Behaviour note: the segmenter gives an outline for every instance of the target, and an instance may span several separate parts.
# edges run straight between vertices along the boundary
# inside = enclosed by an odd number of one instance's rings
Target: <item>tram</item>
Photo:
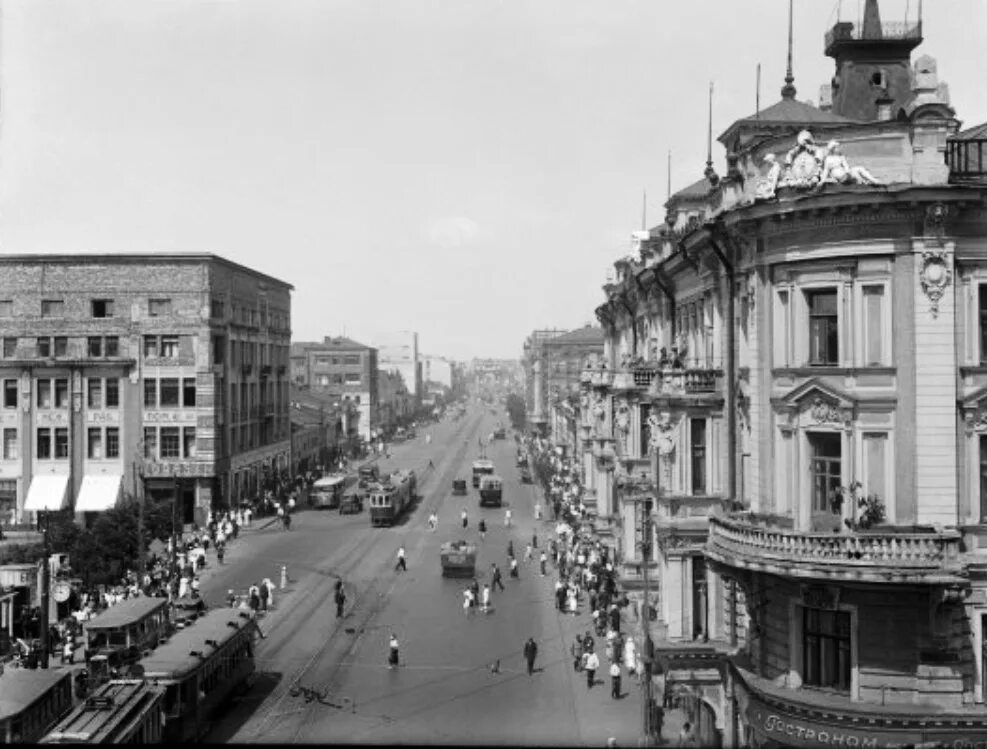
[[[371,488],[368,493],[371,526],[392,526],[412,503],[416,497],[416,473],[412,470],[402,470],[392,474],[383,482]]]
[[[234,693],[247,689],[255,671],[254,644],[259,631],[251,613],[224,607],[210,610],[192,625],[174,634],[168,642],[159,646],[155,652],[140,661],[141,679],[147,684],[164,687],[163,709],[165,720],[162,736],[165,743],[173,744],[198,741],[209,730],[211,721]]]
[[[335,474],[316,480],[310,489],[310,504],[316,508],[336,509],[340,507],[342,498],[348,486],[351,482],[347,480],[347,476],[342,474]]]
[[[163,729],[162,706],[166,688],[147,684],[139,679],[113,680],[103,685],[91,696],[78,705],[55,726],[39,743],[44,744],[149,744],[161,742]]]
[[[44,736],[48,729],[72,707],[72,673],[66,669],[45,669],[5,668],[0,675],[0,744],[23,743],[35,743]]]
[[[501,477],[495,474],[483,475],[480,480],[479,492],[480,496],[479,504],[481,507],[486,506],[500,507],[502,503],[502,481]]]
[[[495,469],[493,461],[485,458],[481,458],[474,461],[472,465],[472,483],[474,488],[478,488],[480,484],[480,478],[485,475],[492,475]]]
[[[110,679],[110,671],[138,662],[143,654],[153,649],[171,633],[173,625],[170,619],[167,599],[142,596],[121,601],[83,624],[86,642],[86,660],[90,673],[90,683],[98,684]]]

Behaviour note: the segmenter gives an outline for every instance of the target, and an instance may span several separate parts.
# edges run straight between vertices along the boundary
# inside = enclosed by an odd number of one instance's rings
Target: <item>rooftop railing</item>
[[[870,28],[866,29],[862,25],[844,21],[836,24],[825,35],[825,47],[827,51],[835,42],[850,41],[895,40],[922,40],[922,22],[891,22],[881,23],[876,31]]]

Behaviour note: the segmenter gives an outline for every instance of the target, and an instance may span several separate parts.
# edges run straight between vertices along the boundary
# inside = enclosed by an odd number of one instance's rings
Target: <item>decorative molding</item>
[[[935,236],[941,245],[944,243],[946,230],[945,222],[950,212],[950,207],[942,202],[938,202],[926,207],[924,222],[924,236]]]
[[[813,400],[810,410],[813,419],[818,423],[832,423],[841,424],[845,421],[844,415],[838,406],[818,397]]]
[[[927,249],[922,252],[921,268],[919,272],[922,289],[930,301],[930,308],[933,318],[938,318],[939,304],[952,278],[952,273],[949,267],[949,260],[948,253],[943,249]]]
[[[832,586],[813,584],[801,585],[801,594],[802,604],[809,608],[835,610],[839,608],[840,591],[837,586]]]

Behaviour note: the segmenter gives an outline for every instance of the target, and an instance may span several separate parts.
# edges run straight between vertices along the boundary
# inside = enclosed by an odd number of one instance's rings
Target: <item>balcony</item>
[[[241,371],[243,375],[249,375],[253,372],[253,367],[252,363],[243,363],[241,366]]]
[[[858,532],[840,533],[801,532],[756,524],[748,514],[731,517],[711,517],[709,523],[709,539],[706,552],[709,559],[727,566],[797,578],[888,583],[954,583],[963,581],[960,531],[926,532],[891,527]]]
[[[871,24],[857,24],[847,21],[842,21],[835,24],[825,35],[825,55],[834,56],[840,52],[839,48],[846,43],[850,44],[886,41],[906,43],[911,48],[918,46],[922,40],[922,22],[886,22],[879,25]]]
[[[272,365],[262,365],[260,368],[260,375],[263,379],[269,377],[272,373]]]

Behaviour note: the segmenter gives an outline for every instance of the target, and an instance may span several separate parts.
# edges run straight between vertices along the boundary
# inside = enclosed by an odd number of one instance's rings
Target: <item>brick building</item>
[[[357,408],[359,419],[357,430],[360,437],[367,441],[371,440],[374,432],[379,426],[379,395],[377,353],[376,349],[343,336],[326,336],[323,342],[296,342],[291,344],[291,380],[295,385],[307,387],[311,390],[329,393],[344,401],[352,401]]]
[[[256,494],[267,471],[289,467],[288,362],[291,286],[213,254],[159,254],[9,255],[0,257],[0,432],[0,517],[26,518],[24,512],[69,507],[78,513],[105,510],[124,492],[142,491],[159,499],[174,498],[183,522],[203,522],[207,510]]]

